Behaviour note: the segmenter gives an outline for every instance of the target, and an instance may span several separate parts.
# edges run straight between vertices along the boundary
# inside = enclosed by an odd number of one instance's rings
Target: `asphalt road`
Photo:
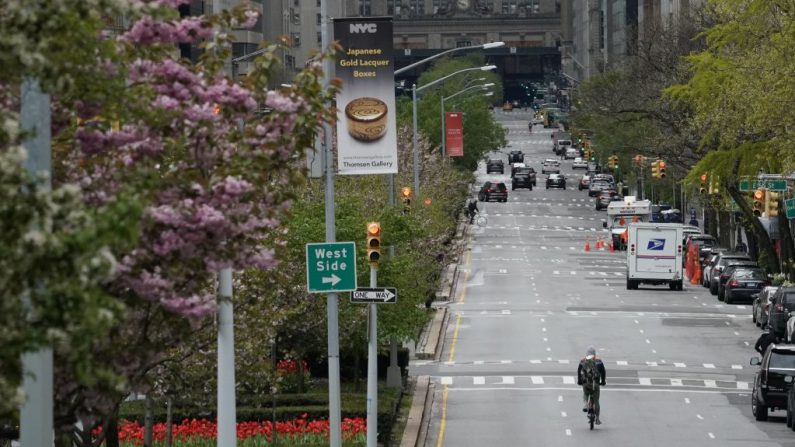
[[[703,287],[686,284],[683,292],[670,291],[666,286],[641,286],[641,290],[625,290],[625,253],[594,249],[596,238],[610,236],[601,226],[605,211],[596,212],[586,192],[576,188],[581,171],[571,171],[571,160],[560,165],[568,181],[567,190],[546,190],[540,173],[537,189],[510,191],[508,203],[478,203],[489,222],[484,228],[472,227],[455,298],[449,306],[450,316],[440,362],[416,361],[411,364],[411,375],[429,374],[435,386],[426,446],[575,446],[587,442],[589,446],[795,446],[795,435],[784,425],[784,412],[772,412],[770,422],[756,422],[751,414],[750,399],[754,369],[749,363],[759,331],[751,322],[749,305],[723,305]],[[537,125],[532,133],[528,133],[529,112],[497,112],[498,119],[509,129],[509,147],[496,156],[507,162],[507,151],[519,148],[538,173],[543,158],[554,157],[550,130]],[[590,432],[582,409],[581,390],[576,384],[576,366],[590,344],[594,346],[607,367],[607,386],[601,389],[602,425]],[[509,169],[505,175],[486,175],[484,163],[478,169],[478,180],[501,179],[510,187]],[[583,251],[587,240],[593,250]]]

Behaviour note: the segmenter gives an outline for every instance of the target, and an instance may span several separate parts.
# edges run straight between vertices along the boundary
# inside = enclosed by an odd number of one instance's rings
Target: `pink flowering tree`
[[[57,421],[65,429],[80,419],[88,429],[99,424],[107,425],[117,404],[129,391],[145,391],[151,384],[150,371],[173,360],[168,354],[191,339],[191,332],[207,327],[216,308],[214,276],[220,268],[267,271],[278,265],[274,250],[281,242],[277,231],[294,189],[302,180],[302,149],[311,145],[320,124],[333,116],[325,106],[331,91],[322,88],[319,65],[310,66],[296,76],[289,89],[272,90],[271,69],[278,59],[275,46],[252,63],[249,75],[240,82],[227,78],[223,64],[230,57],[228,29],[251,26],[258,17],[244,7],[209,17],[179,18],[174,7],[187,1],[174,0],[113,2],[89,2],[95,10],[77,18],[69,16],[51,28],[19,27],[7,32],[23,37],[32,49],[46,41],[54,48],[40,57],[59,61],[64,82],[59,85],[58,72],[46,64],[26,63],[22,53],[15,59],[17,68],[40,75],[55,99],[54,144],[54,183],[78,186],[85,205],[98,211],[123,203],[142,203],[138,221],[124,228],[120,237],[133,237],[135,245],[116,249],[117,268],[104,288],[124,309],[115,313],[115,326],[93,341],[91,349],[106,373],[88,380],[60,350],[56,377]],[[69,64],[69,47],[58,48],[54,42],[67,25],[77,25],[96,32],[76,36],[84,41],[76,67]],[[98,31],[104,27],[103,16],[123,14],[133,21],[128,30],[114,37]],[[174,58],[175,43],[203,45],[204,54],[194,66]],[[58,20],[57,7],[42,1],[45,12],[53,13],[48,19],[18,4],[12,14],[28,13],[39,21]],[[64,0],[61,7],[84,9],[79,0]]]

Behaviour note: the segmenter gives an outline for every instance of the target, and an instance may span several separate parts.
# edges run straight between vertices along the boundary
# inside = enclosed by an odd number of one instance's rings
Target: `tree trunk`
[[[144,427],[144,447],[152,447],[153,433],[153,402],[150,394],[147,394],[145,398],[145,404]]]
[[[109,416],[104,428],[102,429],[105,434],[105,447],[119,447],[118,417],[118,407],[116,407],[113,413]]]
[[[173,431],[172,422],[173,424],[172,416],[173,404],[172,399],[170,396],[167,400],[166,425],[166,437],[165,441],[166,443],[166,447],[171,447],[173,439]]]
[[[305,384],[304,375],[303,360],[301,359],[296,359],[299,377],[298,380],[298,390],[297,390],[299,394],[303,394],[305,391]]]
[[[711,235],[717,239],[718,237],[718,223],[717,214],[715,209],[711,207],[706,209],[706,215],[705,230],[707,234]]]
[[[718,222],[719,226],[718,233],[719,238],[718,239],[721,246],[726,247],[735,248],[731,244],[731,233],[730,216],[728,212],[724,211],[718,211]]]
[[[770,272],[775,274],[780,272],[778,259],[772,242],[767,232],[759,219],[754,216],[750,207],[736,184],[727,185],[727,191],[735,202],[741,209],[746,220],[750,222],[753,228],[761,255],[759,258],[760,264],[764,264],[763,266],[767,267]]]
[[[752,260],[757,261],[759,256],[758,243],[755,235],[752,230],[747,229],[749,228],[744,228],[744,232],[748,243],[748,254]]]

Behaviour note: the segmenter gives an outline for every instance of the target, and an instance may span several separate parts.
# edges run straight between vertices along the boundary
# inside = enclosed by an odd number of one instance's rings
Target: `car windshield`
[[[761,270],[736,270],[733,276],[735,280],[765,280],[766,276],[765,272]]]
[[[505,191],[506,189],[506,187],[504,183],[495,183],[497,184],[492,184],[490,188],[495,189],[499,191]]]
[[[771,355],[769,364],[769,368],[774,369],[795,369],[795,352],[781,351],[773,351]]]

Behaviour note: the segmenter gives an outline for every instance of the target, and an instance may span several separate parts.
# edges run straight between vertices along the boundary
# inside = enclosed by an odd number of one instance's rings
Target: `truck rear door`
[[[677,244],[682,242],[677,240],[677,230],[674,228],[637,228],[636,254],[636,271],[639,273],[649,272],[650,273],[675,273],[677,264]]]

